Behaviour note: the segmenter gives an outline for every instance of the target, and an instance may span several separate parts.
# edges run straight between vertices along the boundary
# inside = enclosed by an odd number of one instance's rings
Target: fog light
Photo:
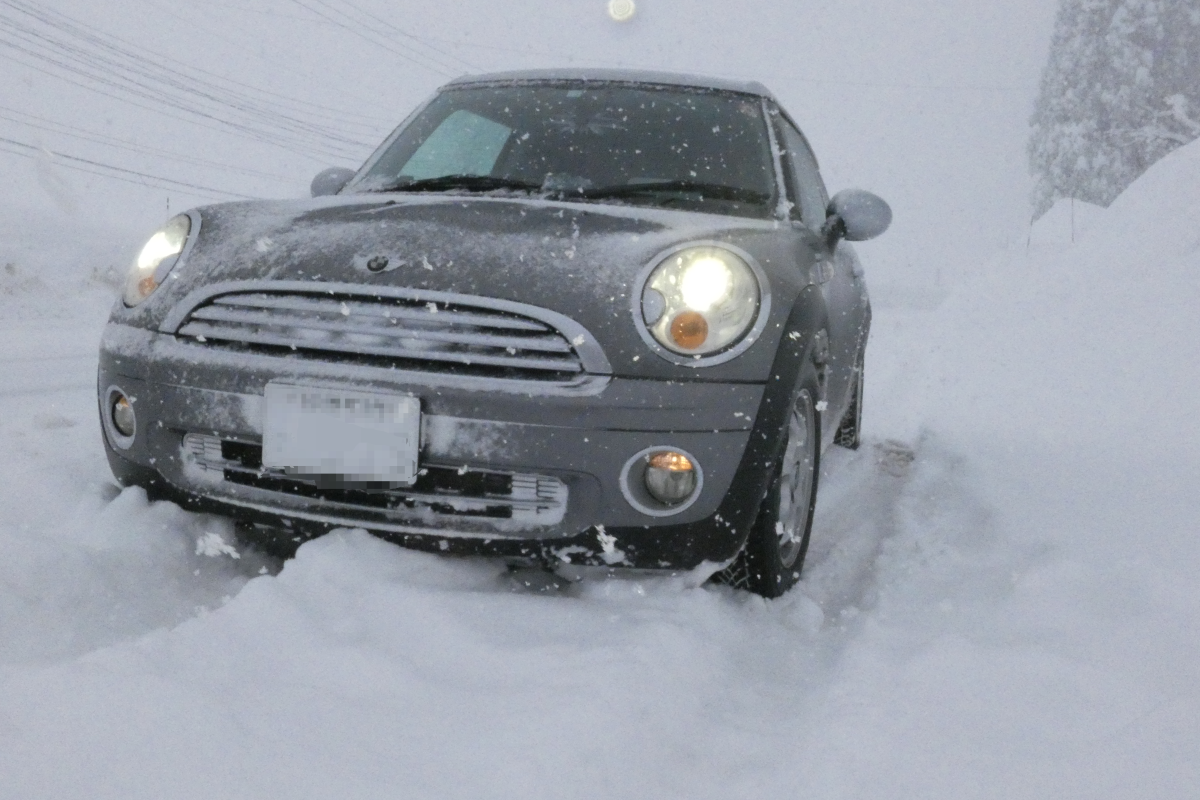
[[[648,517],[668,517],[682,513],[696,503],[702,494],[705,478],[702,466],[693,455],[673,445],[664,443],[646,448],[632,455],[624,464],[619,477],[622,495],[633,508]]]
[[[122,436],[132,437],[136,430],[136,417],[131,403],[125,395],[118,393],[112,404],[111,411],[111,419],[114,427]]]
[[[697,484],[695,468],[690,459],[681,453],[673,451],[659,451],[649,455],[644,481],[647,491],[658,501],[668,505],[675,505],[691,497]]]

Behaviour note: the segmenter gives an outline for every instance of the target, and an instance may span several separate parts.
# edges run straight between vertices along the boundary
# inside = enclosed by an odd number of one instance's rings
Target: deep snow
[[[108,488],[95,437],[87,353],[104,316],[72,314],[112,290],[77,280],[72,297],[16,282],[3,306],[61,306],[63,316],[15,338],[45,369],[16,369],[3,398],[6,484],[2,507],[4,675],[0,688],[0,794],[17,797],[627,797],[723,797],[784,792],[824,797],[1185,797],[1194,790],[1200,737],[1200,661],[1195,431],[1197,262],[1200,240],[1186,221],[1200,210],[1200,146],[1192,145],[1159,165],[1105,213],[1080,245],[1008,251],[932,309],[880,307],[869,366],[871,436],[856,454],[836,450],[826,462],[811,563],[800,588],[776,603],[681,579],[595,580],[550,597],[514,591],[498,565],[408,553],[352,531],[308,543],[282,570],[257,558],[197,555],[197,542],[228,525]],[[30,405],[33,388],[50,389]]]
[[[976,195],[948,176],[969,157],[954,152],[935,175],[904,170],[905,154],[873,142],[911,227],[863,248],[876,305],[867,369],[867,442],[855,453],[835,449],[825,461],[811,558],[799,588],[776,602],[680,579],[589,581],[553,595],[518,590],[497,564],[412,554],[349,530],[309,544],[284,566],[246,551],[228,555],[229,524],[114,489],[101,453],[93,392],[96,341],[141,223],[82,222],[58,210],[0,196],[0,594],[0,798],[685,797],[1174,798],[1194,796],[1200,780],[1200,563],[1197,428],[1200,268],[1200,143],[1179,151],[1154,168],[1107,210],[1091,210],[1071,241],[1061,208],[1018,236],[996,219],[990,240],[947,245],[912,217],[950,183],[966,233],[982,231],[990,205],[1006,206],[1014,162],[975,165]],[[927,2],[924,16],[892,5],[858,48],[881,47],[888,26],[908,34],[961,9],[958,4]],[[827,171],[864,170],[847,155],[870,136],[861,128],[838,144],[838,118],[813,114]],[[1001,11],[991,8],[955,23],[953,46],[916,60],[951,64]],[[910,107],[904,141],[916,145],[922,124],[933,138],[915,163],[933,164],[944,131]],[[965,141],[962,148],[1020,149],[992,130]],[[825,23],[825,34],[872,12],[865,0]],[[973,80],[984,78],[982,55],[960,70]],[[656,35],[657,57],[670,59],[669,39]],[[919,256],[911,281],[895,267]]]

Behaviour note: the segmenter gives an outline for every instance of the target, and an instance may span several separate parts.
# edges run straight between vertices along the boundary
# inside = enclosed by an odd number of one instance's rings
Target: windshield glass
[[[584,201],[660,206],[766,218],[775,206],[775,181],[766,124],[758,98],[726,92],[589,83],[476,87],[443,91],[399,134],[351,191],[506,191]]]

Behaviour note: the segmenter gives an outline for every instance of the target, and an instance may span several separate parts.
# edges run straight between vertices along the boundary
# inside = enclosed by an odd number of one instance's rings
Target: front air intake
[[[487,306],[496,302],[458,295],[429,300],[416,296],[402,297],[374,296],[346,292],[249,291],[228,293],[206,299],[188,312],[175,332],[177,336],[207,345],[276,356],[363,364],[391,368],[522,379],[570,380],[586,371],[578,347],[592,338],[578,333],[572,338],[550,322],[529,315]]]

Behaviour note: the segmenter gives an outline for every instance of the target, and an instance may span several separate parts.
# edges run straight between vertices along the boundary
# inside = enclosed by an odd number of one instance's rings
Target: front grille
[[[357,512],[397,519],[416,515],[425,519],[431,514],[452,524],[453,519],[500,522],[506,520],[525,525],[552,525],[561,522],[566,513],[568,487],[555,477],[527,474],[469,470],[451,467],[427,466],[421,469],[414,486],[367,488],[323,484],[316,477],[291,475],[262,466],[260,445],[221,439],[215,436],[192,433],[183,438],[183,452],[186,463],[204,482],[243,487],[281,494],[298,501],[313,500],[322,511],[349,514]]]
[[[573,342],[551,324],[524,315],[470,303],[470,297],[441,302],[409,297],[381,297],[346,293],[253,291],[225,294],[211,299],[188,312],[176,334],[203,344],[263,354],[354,363],[393,368],[524,379],[570,380],[585,371],[576,348],[585,338],[577,335]]]

